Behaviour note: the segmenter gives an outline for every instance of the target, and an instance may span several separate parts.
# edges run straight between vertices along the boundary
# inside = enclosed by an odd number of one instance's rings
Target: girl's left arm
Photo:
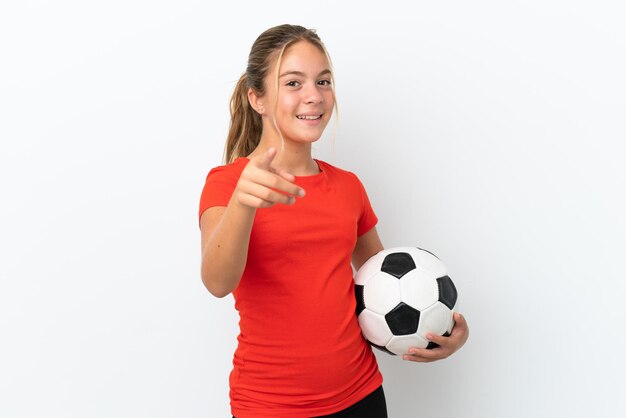
[[[352,254],[352,263],[356,271],[371,257],[384,249],[375,227],[374,228],[357,238],[356,244]]]

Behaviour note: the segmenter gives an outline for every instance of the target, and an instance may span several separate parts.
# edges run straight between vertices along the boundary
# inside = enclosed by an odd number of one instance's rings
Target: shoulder
[[[326,172],[332,174],[344,177],[348,177],[355,178],[357,177],[355,173],[351,171],[347,170],[331,164],[323,160],[316,159],[321,169]]]
[[[206,181],[209,181],[210,179],[233,178],[238,178],[245,167],[249,161],[246,157],[239,157],[231,163],[217,166],[212,168],[207,175]]]
[[[245,159],[236,159],[233,163],[217,166],[211,169],[207,175],[200,199],[199,217],[201,217],[204,211],[209,208],[215,206],[227,206],[233,192],[244,168],[249,160]]]
[[[341,179],[347,181],[351,183],[355,183],[361,185],[361,182],[357,174],[351,171],[338,167],[327,162],[322,160],[316,160],[319,165],[321,170],[326,172],[328,176]]]

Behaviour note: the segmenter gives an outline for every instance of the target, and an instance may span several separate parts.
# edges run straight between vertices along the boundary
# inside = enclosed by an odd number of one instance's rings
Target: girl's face
[[[306,41],[299,41],[285,50],[283,55],[280,69],[278,73],[278,91],[276,87],[276,61],[269,72],[266,81],[266,98],[267,102],[265,113],[270,126],[264,126],[264,130],[268,128],[274,129],[272,120],[275,120],[285,140],[301,143],[312,143],[320,138],[331,117],[334,106],[334,99],[332,87],[330,66],[324,53],[312,44]]]

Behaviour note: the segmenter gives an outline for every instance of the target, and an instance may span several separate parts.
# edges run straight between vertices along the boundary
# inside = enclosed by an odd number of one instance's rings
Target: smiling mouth
[[[297,118],[303,120],[316,120],[321,118],[323,116],[321,115],[309,115],[311,116],[303,115],[297,115]]]

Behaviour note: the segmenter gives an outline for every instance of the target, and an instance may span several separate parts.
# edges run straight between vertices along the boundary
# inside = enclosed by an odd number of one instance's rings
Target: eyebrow
[[[290,75],[294,75],[302,77],[304,77],[307,75],[302,72],[298,71],[293,70],[295,71],[289,71],[282,74],[278,77],[281,78]],[[326,74],[330,74],[331,73],[330,69],[324,69],[318,76],[318,77]]]

